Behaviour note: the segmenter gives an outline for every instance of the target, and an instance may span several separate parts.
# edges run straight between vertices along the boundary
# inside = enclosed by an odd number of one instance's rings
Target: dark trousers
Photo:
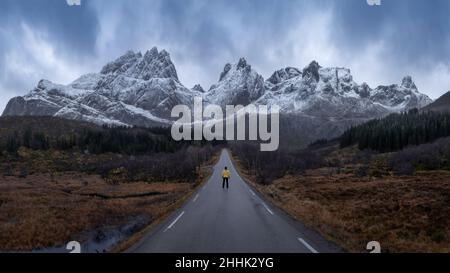
[[[226,184],[226,188],[229,188],[229,181],[228,183],[229,179],[230,178],[225,178],[224,176],[223,181],[223,187],[224,189]]]

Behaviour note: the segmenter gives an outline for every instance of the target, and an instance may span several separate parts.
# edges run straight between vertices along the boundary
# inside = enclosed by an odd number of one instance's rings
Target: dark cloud
[[[45,78],[64,83],[77,74],[98,71],[103,64],[119,56],[129,49],[143,51],[155,46],[169,50],[177,67],[181,79],[188,87],[199,82],[206,88],[217,80],[225,63],[237,61],[243,55],[263,76],[268,77],[276,69],[286,66],[302,67],[315,58],[324,65],[346,66],[352,69],[357,81],[367,81],[372,85],[399,82],[402,76],[409,74],[413,76],[422,90],[435,98],[450,88],[450,15],[450,0],[382,0],[382,5],[378,7],[369,6],[365,0],[145,0],[82,0],[82,6],[68,6],[65,0],[1,0],[0,5],[0,89],[0,99],[4,99],[12,94],[22,95],[34,86],[39,78]],[[27,76],[28,81],[24,83],[23,75]],[[47,53],[39,57],[41,50]]]
[[[448,30],[450,26],[450,1],[444,0],[408,0],[382,1],[382,5],[378,7],[372,7],[359,0],[347,0],[335,6],[335,15],[339,36],[334,37],[339,44],[353,49],[362,48],[381,39],[385,40],[389,43],[387,49],[392,57],[399,61],[401,65],[413,62],[420,62],[424,64],[438,60],[450,65],[450,38]]]
[[[15,29],[19,27],[22,22],[31,26],[35,29],[47,33],[49,41],[51,41],[55,48],[62,53],[67,53],[81,55],[92,55],[94,52],[98,28],[97,16],[90,7],[90,1],[84,1],[82,6],[68,6],[65,0],[1,0],[0,5],[0,22],[4,28]]]
[[[33,87],[40,78],[57,77],[55,81],[67,79],[61,74],[68,71],[55,71],[62,68],[62,63],[72,64],[75,68],[79,62],[87,62],[95,56],[96,39],[98,34],[98,26],[97,16],[87,1],[83,6],[72,7],[68,6],[65,0],[1,0],[0,5],[0,111],[1,113],[8,99],[15,95],[22,95]],[[56,62],[49,57],[55,57],[60,61]],[[67,75],[72,76],[69,70]]]

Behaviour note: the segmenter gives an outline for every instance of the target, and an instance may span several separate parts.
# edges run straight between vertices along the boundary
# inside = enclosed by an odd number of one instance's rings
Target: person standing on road
[[[229,184],[230,172],[227,167],[225,167],[222,173],[223,183],[223,187],[224,189],[226,185],[227,190],[229,188]]]

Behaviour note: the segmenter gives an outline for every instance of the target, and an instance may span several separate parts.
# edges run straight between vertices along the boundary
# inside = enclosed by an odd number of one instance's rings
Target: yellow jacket
[[[230,171],[228,170],[224,170],[222,174],[222,177],[225,178],[230,178]]]

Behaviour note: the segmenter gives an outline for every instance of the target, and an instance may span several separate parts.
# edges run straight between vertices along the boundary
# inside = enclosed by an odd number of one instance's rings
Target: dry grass
[[[139,217],[143,217],[150,222],[159,216],[164,209],[192,190],[192,185],[187,183],[143,183],[123,184],[115,186],[108,185],[99,176],[72,174],[64,174],[52,179],[47,175],[31,175],[26,178],[6,177],[0,178],[0,249],[11,251],[25,251],[56,246],[60,245],[78,237],[84,231],[97,229],[103,227],[118,227]],[[144,193],[142,192],[158,192],[156,195],[133,198],[122,198],[106,199],[84,194],[90,193],[99,193],[114,197],[124,195]]]
[[[68,163],[81,160],[86,164],[94,160],[103,160],[117,155],[110,155],[88,156],[78,154],[74,156],[69,154],[57,152],[32,152],[25,150],[21,150],[21,160],[0,162],[0,236],[0,251],[27,251],[64,245],[71,240],[85,241],[87,232],[108,229],[118,229],[125,225],[139,221],[139,229],[137,233],[158,222],[182,204],[185,199],[203,182],[210,172],[211,164],[217,159],[217,155],[199,170],[199,177],[195,183],[180,183],[176,181],[168,181],[157,183],[140,182],[111,184],[107,182],[98,175],[75,172],[63,172],[55,171],[53,161],[58,160]],[[132,235],[130,239],[119,245],[118,250],[123,250],[138,239],[139,235]],[[21,176],[21,169],[27,169],[26,175]]]
[[[161,210],[157,218],[152,222],[144,228],[119,244],[112,249],[112,252],[125,252],[131,248],[141,240],[146,235],[154,228],[159,224],[174,211],[179,208],[190,198],[197,188],[201,187],[209,178],[212,174],[214,165],[216,164],[219,158],[219,153],[216,153],[199,171],[199,176],[198,180],[193,189],[173,203],[169,206],[166,207]]]
[[[450,172],[424,172],[411,176],[396,177],[391,175],[379,178],[369,177],[358,177],[353,174],[337,174],[325,169],[309,171],[303,176],[287,176],[278,180],[268,186],[259,185],[250,181],[255,181],[253,177],[240,167],[244,177],[278,206],[294,217],[317,230],[327,238],[337,243],[352,252],[366,252],[365,247],[368,241],[379,241],[382,246],[382,250],[386,252],[450,252]],[[235,159],[236,165],[240,166],[239,161]]]

